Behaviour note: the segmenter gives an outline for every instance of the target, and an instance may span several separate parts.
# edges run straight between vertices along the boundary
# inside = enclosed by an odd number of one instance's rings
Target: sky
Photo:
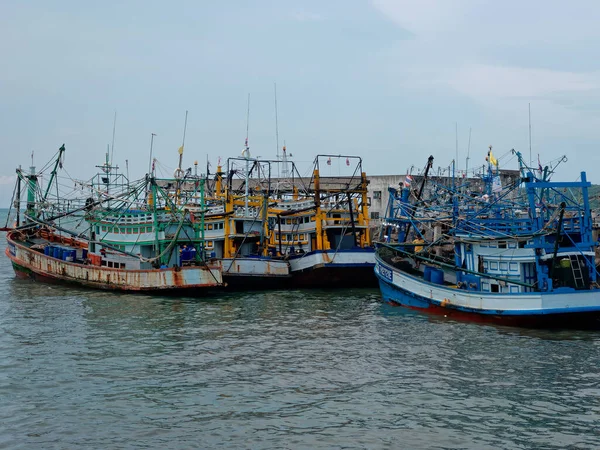
[[[0,8],[0,146],[0,207],[9,206],[17,166],[29,167],[33,150],[35,166],[43,166],[64,142],[66,149],[64,178],[86,179],[94,174],[112,140],[115,111],[114,162],[124,168],[127,159],[131,178],[142,177],[148,168],[151,133],[156,134],[152,151],[164,167],[175,168],[182,139],[185,114],[188,110],[184,165],[189,168],[196,159],[203,170],[208,158],[214,169],[219,158],[240,157],[247,129],[252,157],[274,158],[277,151],[274,89],[276,84],[279,146],[285,144],[301,171],[307,172],[316,154],[360,155],[367,175],[418,173],[432,154],[435,168],[448,167],[454,158],[460,170],[483,165],[489,144],[504,168],[518,168],[511,149],[519,150],[528,162],[556,165],[563,155],[568,158],[558,166],[555,179],[574,180],[585,169],[591,182],[600,183],[598,147],[600,140],[600,2],[588,0],[555,1],[414,0],[242,1],[121,1],[87,2],[64,0],[53,2],[32,0],[27,2],[4,2]],[[531,111],[531,153],[529,145],[529,107]]]

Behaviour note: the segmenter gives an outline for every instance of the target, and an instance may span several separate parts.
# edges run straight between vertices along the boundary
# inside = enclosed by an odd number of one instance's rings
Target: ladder
[[[570,262],[573,275],[574,284],[576,289],[585,287],[585,282],[582,269],[578,255],[569,255]]]

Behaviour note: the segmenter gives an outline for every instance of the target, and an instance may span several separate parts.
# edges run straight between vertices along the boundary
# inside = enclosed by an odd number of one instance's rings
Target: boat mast
[[[249,126],[250,104],[250,94],[248,94],[247,113],[247,126],[245,143],[245,147],[243,153],[244,157],[246,161],[245,166],[246,170],[245,171],[245,214],[246,218],[248,215],[248,211],[249,205],[248,207],[249,184],[249,161],[250,155],[248,142],[249,132]]]
[[[22,171],[21,166],[18,167],[16,171],[17,175],[16,198],[15,204],[16,210],[16,227],[19,227],[20,223],[20,218],[21,196],[21,185]]]
[[[59,151],[55,164],[51,173],[50,178],[43,197],[43,201],[45,201],[46,200],[50,190],[52,184],[57,173],[58,166],[62,167],[62,157],[65,151],[65,145],[63,144],[59,149]]]
[[[422,181],[417,196],[415,205],[409,209],[409,212],[411,220],[414,216],[417,204],[420,200],[426,183],[429,171],[433,164],[434,157],[431,154],[427,162],[424,173]],[[408,238],[411,227],[412,222],[410,220],[407,225],[404,237],[404,243]]]
[[[278,165],[278,171],[277,175],[278,181],[280,177],[279,166],[279,146],[278,125],[278,115],[277,96],[277,92],[276,83],[274,83],[274,90],[275,112],[275,122],[276,144],[276,158],[278,162],[277,167]],[[284,154],[285,152],[285,143],[284,145]]]
[[[38,178],[35,172],[35,167],[33,164],[34,152],[32,151],[31,155],[31,159],[30,174],[26,177],[28,181],[27,207],[26,212],[26,216],[33,216],[35,207],[35,196],[37,185]]]
[[[149,176],[152,176],[153,170],[152,164],[153,146],[153,142],[154,138],[156,135],[155,133],[151,133],[150,155],[149,161],[149,165],[148,172]]]

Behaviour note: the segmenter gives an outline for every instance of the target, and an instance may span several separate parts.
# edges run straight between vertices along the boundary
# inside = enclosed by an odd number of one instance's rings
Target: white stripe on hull
[[[434,303],[451,308],[462,308],[483,312],[501,312],[505,314],[517,314],[521,312],[550,313],[557,311],[588,309],[600,309],[600,290],[540,293],[542,292],[516,294],[471,292],[435,284],[402,272],[384,263],[378,259],[374,270],[378,276],[397,288],[412,293],[417,296],[430,300]]]
[[[375,256],[374,252],[368,252],[364,251],[356,252],[346,251],[337,253],[333,250],[329,251],[317,251],[308,253],[300,257],[296,257],[289,260],[291,272],[296,272],[326,266],[334,266],[339,265],[340,267],[350,265],[358,266],[363,265],[367,266],[375,264]]]

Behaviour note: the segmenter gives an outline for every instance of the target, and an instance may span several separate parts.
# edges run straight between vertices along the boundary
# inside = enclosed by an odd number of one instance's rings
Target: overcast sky
[[[63,142],[67,147],[65,167],[73,178],[88,179],[112,139],[113,117],[117,111],[115,161],[122,166],[127,158],[132,178],[146,172],[151,133],[156,133],[154,153],[165,166],[176,167],[186,109],[189,113],[184,166],[189,167],[197,159],[204,168],[207,156],[215,167],[218,157],[239,156],[246,136],[247,95],[251,95],[249,136],[252,156],[276,156],[274,86],[277,82],[279,135],[302,169],[319,153],[362,155],[367,174],[403,174],[412,166],[423,167],[429,154],[435,155],[435,166],[448,166],[455,155],[455,127],[458,123],[459,169],[465,169],[470,127],[472,131],[469,166],[481,166],[490,144],[502,167],[517,168],[509,149],[516,148],[529,160],[528,107],[531,103],[533,159],[546,164],[568,155],[555,177],[574,180],[582,170],[588,170],[588,179],[600,184],[598,146],[600,130],[600,1],[501,1],[453,0],[203,1],[33,1],[4,3],[0,8],[0,144],[3,150],[0,171],[0,206],[7,206],[12,192],[15,166],[28,166],[32,149],[38,166],[46,162]]]

